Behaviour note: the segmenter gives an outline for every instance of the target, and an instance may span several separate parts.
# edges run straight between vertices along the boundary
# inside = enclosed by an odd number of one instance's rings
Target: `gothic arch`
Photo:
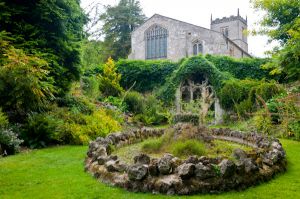
[[[145,36],[146,46],[145,44],[146,59],[152,59],[167,58],[167,48],[168,30],[160,25],[155,24],[151,26],[145,31]]]

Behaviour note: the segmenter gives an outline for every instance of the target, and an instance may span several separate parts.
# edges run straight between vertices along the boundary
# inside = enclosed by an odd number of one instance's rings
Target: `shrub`
[[[43,108],[48,104],[49,100],[53,99],[54,88],[53,85],[53,79],[49,77],[49,71],[48,63],[44,60],[37,57],[37,56],[25,54],[25,52],[21,50],[11,47],[6,50],[3,59],[0,66],[0,103],[2,107],[5,111],[9,111],[14,114],[16,121],[20,120],[24,118],[28,112],[33,111],[39,111]]]
[[[265,110],[261,110],[257,112],[256,112],[252,120],[258,132],[265,134],[271,134],[274,127],[272,125],[272,121],[270,115],[269,116],[266,112],[265,114]]]
[[[0,129],[3,128],[4,128],[8,125],[8,121],[7,116],[3,113],[1,109],[0,110]]]
[[[99,81],[97,77],[98,76],[85,77],[87,76],[83,77],[82,78],[81,85],[83,92],[83,94],[93,99],[98,98],[100,94],[99,87]]]
[[[201,156],[205,154],[205,147],[204,143],[201,142],[196,140],[178,140],[171,144],[170,148],[173,155],[181,157],[191,155],[196,155]]]
[[[66,110],[66,109],[58,108],[60,109],[55,109],[50,113],[56,118],[62,119],[63,123],[59,123],[58,128],[57,126],[56,131],[54,139],[63,144],[87,144],[91,140],[95,139],[100,136],[103,137],[112,132],[118,131],[121,127],[120,124],[104,111],[105,110],[99,109],[95,110],[91,115],[86,115],[79,113],[74,113]]]
[[[57,143],[57,141],[55,138],[55,134],[59,125],[63,124],[62,120],[50,114],[46,113],[34,113],[28,116],[27,122],[24,128],[25,128],[24,132],[22,133],[22,137],[25,141],[25,145],[26,144],[32,148],[40,148],[45,147],[51,144]]]
[[[146,95],[144,98],[144,104],[142,113],[136,115],[134,118],[135,121],[140,121],[147,125],[159,124],[165,122],[167,122],[167,116],[166,118],[167,112],[167,110],[163,108],[163,106],[162,102],[157,99],[156,98],[154,95]]]
[[[82,96],[76,96],[69,94],[68,94],[62,98],[58,98],[57,101],[58,105],[61,107],[67,107],[74,112],[78,112],[85,114],[91,114],[95,108],[93,104],[86,98]]]
[[[14,154],[19,151],[20,147],[20,144],[24,141],[18,138],[16,133],[15,133],[10,129],[1,129],[0,127],[0,156],[3,155],[9,155]]]
[[[299,95],[299,91],[297,91],[286,94],[283,94],[276,96],[269,100],[266,104],[272,119],[272,122],[276,124],[284,137],[293,138],[294,138],[298,140],[300,139],[300,119],[299,121],[300,116]]]
[[[119,110],[124,111],[126,110],[126,104],[124,104],[122,99],[118,97],[108,96],[107,98],[103,99],[103,103],[104,102],[108,103],[118,108]]]
[[[120,130],[121,127],[118,121],[117,121],[109,114],[105,110],[101,109],[96,109],[90,114],[85,114],[78,112],[71,111],[65,107],[59,107],[53,106],[51,110],[47,112],[43,113],[39,113],[31,114],[28,118],[27,124],[25,126],[22,135],[24,139],[26,144],[33,148],[39,148],[55,144],[88,144],[89,141],[95,139],[100,136],[103,137],[112,132]]]
[[[179,65],[179,63],[174,63],[169,61],[163,60],[148,60],[144,61],[138,60],[119,60],[116,64],[118,72],[122,74],[122,78],[120,82],[124,88],[128,89],[134,85],[133,89],[140,92],[146,92],[153,91],[154,88],[159,87],[165,83],[166,79]]]
[[[138,114],[142,113],[144,110],[144,100],[143,96],[140,93],[133,91],[126,93],[124,99],[124,103],[126,104],[127,108],[127,110],[133,113]]]
[[[99,88],[101,92],[102,95],[106,97],[109,96],[121,96],[119,95],[123,92],[123,88],[120,85],[119,83],[121,79],[121,75],[117,73],[114,61],[110,58],[109,58],[107,62],[104,66],[103,69],[103,73],[99,78]]]
[[[241,80],[233,79],[225,81],[224,85],[221,90],[219,94],[221,104],[223,108],[229,111],[234,111],[243,117],[246,117],[247,113],[250,113],[256,111],[258,107],[257,105],[264,105],[265,101],[270,99],[274,96],[284,92],[284,89],[278,84],[274,81],[256,80],[249,79]]]

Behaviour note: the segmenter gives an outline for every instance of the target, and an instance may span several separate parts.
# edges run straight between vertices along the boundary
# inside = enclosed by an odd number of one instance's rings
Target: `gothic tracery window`
[[[198,42],[198,41],[194,43],[193,46],[193,53],[194,55],[198,55],[199,53],[203,54],[203,46],[202,42]]]
[[[146,59],[150,59],[167,58],[167,41],[168,33],[167,29],[163,28],[159,26],[155,25],[146,31]]]

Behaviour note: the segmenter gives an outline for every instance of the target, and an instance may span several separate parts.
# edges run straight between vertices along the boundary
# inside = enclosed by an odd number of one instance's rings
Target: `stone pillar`
[[[215,123],[218,124],[222,123],[223,121],[223,117],[224,111],[221,106],[218,98],[215,98],[214,109],[215,107]]]
[[[176,109],[176,113],[180,113],[181,111],[181,107],[180,103],[181,99],[181,85],[176,89],[175,98],[175,103]]]

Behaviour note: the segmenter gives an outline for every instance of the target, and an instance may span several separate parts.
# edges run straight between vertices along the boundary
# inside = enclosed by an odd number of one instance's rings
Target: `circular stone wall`
[[[159,159],[155,158],[151,158],[144,153],[134,157],[134,164],[128,164],[122,161],[116,156],[111,155],[111,146],[119,147],[142,141],[150,137],[158,137],[164,134],[164,129],[142,128],[128,132],[110,134],[105,138],[98,138],[93,142],[90,143],[85,162],[85,170],[91,173],[103,182],[115,186],[121,187],[131,191],[186,195],[196,193],[210,193],[221,192],[231,190],[240,190],[270,179],[277,173],[285,171],[286,165],[285,152],[281,144],[278,139],[266,137],[256,133],[244,133],[227,129],[212,129],[210,133],[215,139],[225,140],[248,145],[254,148],[252,151],[247,153],[240,149],[235,149],[233,155],[237,161],[226,159],[191,156],[184,161],[170,154],[166,154]]]

